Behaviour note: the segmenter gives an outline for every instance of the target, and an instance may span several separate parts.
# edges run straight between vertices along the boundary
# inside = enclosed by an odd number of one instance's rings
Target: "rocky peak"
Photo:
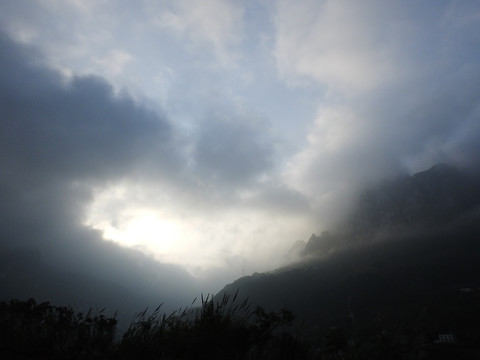
[[[404,230],[434,227],[448,223],[468,213],[480,205],[480,176],[471,172],[461,170],[445,164],[438,164],[428,170],[417,173],[412,176],[405,175],[379,184],[364,191],[359,197],[353,210],[335,231],[318,236],[312,235],[305,249],[305,254],[325,254],[345,245],[370,241],[378,235],[384,235],[395,234]]]
[[[351,219],[355,222],[363,222],[370,230],[375,231],[393,226],[432,225],[448,222],[471,210],[480,203],[480,191],[478,178],[471,173],[463,172],[453,167],[443,164],[439,164],[426,171],[421,172],[409,177],[402,177],[386,183],[379,187],[367,191],[361,198],[356,209],[352,214]]]

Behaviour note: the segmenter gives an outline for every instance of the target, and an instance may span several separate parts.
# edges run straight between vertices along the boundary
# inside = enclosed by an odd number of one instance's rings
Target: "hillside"
[[[323,232],[320,237],[312,234],[303,252],[303,256],[321,256],[342,248],[367,244],[379,239],[401,234],[405,235],[414,232],[427,232],[457,220],[468,214],[480,205],[480,176],[477,172],[461,170],[445,164],[438,164],[428,170],[409,176],[402,176],[382,182],[365,190],[360,194],[352,211],[333,229]]]
[[[378,326],[396,326],[408,331],[425,322],[427,335],[432,339],[436,333],[453,329],[463,338],[479,337],[476,325],[480,319],[480,263],[477,258],[480,253],[480,213],[476,208],[480,202],[475,175],[442,165],[424,172],[390,181],[368,190],[360,198],[356,208],[338,229],[311,238],[305,247],[304,260],[293,265],[270,272],[241,278],[225,287],[219,294],[234,292],[239,289],[242,296],[247,297],[255,304],[271,309],[288,308],[296,314],[298,329],[307,333],[320,332],[332,326],[354,329],[365,334],[375,332]]]

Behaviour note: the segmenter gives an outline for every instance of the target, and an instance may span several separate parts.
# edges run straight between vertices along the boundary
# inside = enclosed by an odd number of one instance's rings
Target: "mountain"
[[[283,308],[291,310],[297,316],[297,328],[307,333],[318,333],[333,326],[357,329],[366,333],[377,331],[381,319],[412,331],[425,321],[431,337],[437,332],[455,328],[460,335],[472,334],[480,320],[480,235],[480,196],[478,175],[444,165],[438,165],[426,171],[410,176],[405,176],[382,183],[365,191],[359,198],[355,208],[338,228],[318,236],[312,235],[305,247],[303,261],[271,272],[244,277],[226,286],[217,296],[238,291],[241,296],[249,299],[252,304],[275,310]]]
[[[480,204],[480,176],[476,172],[463,170],[444,164],[438,164],[428,170],[409,176],[401,176],[378,184],[366,190],[360,194],[352,211],[333,231],[324,231],[321,236],[312,235],[307,244],[303,253],[304,256],[326,255],[332,251],[351,246],[356,246],[371,242],[378,239],[395,235],[428,230],[450,223],[466,215],[473,210]]]
[[[351,216],[347,229],[353,234],[365,236],[374,231],[395,227],[410,227],[414,225],[431,226],[451,221],[474,208],[480,201],[480,188],[478,184],[479,177],[475,174],[470,172],[463,172],[453,167],[443,164],[439,164],[426,171],[418,173],[410,177],[400,177],[392,181],[384,183],[377,187],[365,192],[360,198],[358,206]]]

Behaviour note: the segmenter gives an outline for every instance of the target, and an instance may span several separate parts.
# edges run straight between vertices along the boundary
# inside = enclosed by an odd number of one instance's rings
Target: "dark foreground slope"
[[[225,287],[220,294],[240,290],[241,295],[247,297],[254,303],[270,309],[288,308],[297,316],[297,328],[309,336],[324,336],[333,325],[367,337],[383,329],[404,334],[413,334],[421,328],[426,342],[433,343],[440,332],[454,332],[463,343],[480,342],[480,254],[480,213],[477,209],[478,194],[467,192],[475,188],[471,175],[464,176],[452,169],[437,167],[412,179],[404,179],[389,188],[386,184],[376,192],[372,190],[363,199],[358,208],[348,220],[345,230],[328,236],[329,241],[343,241],[340,247],[328,256],[323,253],[309,253],[302,262],[268,273],[241,278]],[[351,242],[345,241],[345,233],[352,236]],[[399,187],[403,194],[395,194]],[[358,237],[352,231],[356,227]],[[374,203],[383,209],[375,208]],[[413,226],[406,226],[409,221]],[[411,216],[416,212],[418,217]]]
[[[244,277],[225,287],[222,292],[232,292],[239,288],[242,295],[250,298],[252,302],[272,309],[281,308],[291,309],[299,318],[307,322],[309,326],[321,326],[326,327],[343,324],[353,314],[357,323],[366,325],[380,314],[398,321],[409,321],[414,323],[425,308],[433,309],[449,305],[450,300],[459,301],[479,298],[476,289],[480,287],[480,227],[472,220],[461,225],[442,229],[435,233],[402,237],[366,246],[360,249],[340,251],[323,260],[311,260],[269,273]],[[440,316],[438,326],[447,328],[456,327],[446,316],[443,321]],[[473,291],[461,290],[468,288]]]

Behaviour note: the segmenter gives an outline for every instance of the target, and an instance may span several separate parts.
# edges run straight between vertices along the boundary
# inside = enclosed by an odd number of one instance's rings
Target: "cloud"
[[[29,171],[36,168],[51,176],[57,177],[62,176],[78,179],[93,178],[101,179],[110,176],[117,176],[133,167],[145,157],[156,156],[158,161],[165,150],[171,136],[168,122],[150,111],[137,105],[128,97],[114,98],[113,90],[110,85],[100,78],[90,77],[75,78],[65,86],[60,83],[60,79],[54,73],[21,66],[7,67],[20,60],[11,58],[11,62],[3,61],[4,68],[8,70],[6,79],[2,84],[2,102],[3,128],[2,137],[4,156],[9,156],[13,167],[23,166],[20,170]],[[13,58],[13,51],[5,49]]]
[[[477,2],[356,1],[254,2],[144,2],[109,1],[81,3],[72,1],[5,2],[0,13],[0,25],[16,43],[1,36],[0,72],[2,193],[5,245],[40,249],[42,261],[67,268],[75,257],[72,251],[101,265],[104,252],[119,254],[120,261],[141,266],[141,252],[126,261],[129,251],[103,241],[100,236],[144,227],[140,238],[129,236],[127,243],[163,261],[159,267],[172,260],[202,275],[222,269],[215,278],[228,280],[241,274],[244,261],[252,271],[269,270],[294,241],[325,229],[327,221],[338,217],[358,188],[402,171],[419,171],[440,160],[468,164],[478,160],[479,73],[478,12]],[[85,255],[99,247],[100,257]],[[152,261],[152,272],[162,273]]]
[[[104,72],[111,73],[110,77],[112,77],[121,74],[124,70],[125,66],[133,60],[133,56],[127,52],[116,49],[112,49],[106,56],[102,58],[97,60],[97,62],[100,66],[105,68]]]
[[[172,132],[170,123],[163,117],[135,103],[131,98],[115,96],[111,86],[102,79],[93,77],[76,77],[67,83],[56,73],[28,62],[38,54],[34,49],[18,46],[3,35],[0,39],[0,65],[2,69],[0,84],[0,160],[2,175],[0,180],[1,220],[0,232],[2,259],[33,251],[33,261],[23,261],[21,270],[2,269],[2,280],[10,285],[1,292],[2,298],[31,292],[30,296],[40,296],[47,300],[86,302],[86,293],[94,292],[91,287],[99,286],[112,291],[108,306],[126,308],[120,299],[130,293],[129,311],[135,305],[166,301],[182,303],[197,292],[194,280],[178,266],[159,263],[137,251],[125,249],[104,241],[99,232],[81,226],[88,204],[93,200],[94,190],[103,187],[136,171],[153,167],[161,168],[164,174],[175,171],[173,164],[178,162],[177,154],[172,146]],[[82,282],[77,289],[61,289],[67,279],[41,277],[40,273],[59,274],[70,274],[72,281]]]
[[[220,182],[231,184],[241,184],[245,185],[271,170],[274,156],[272,145],[268,136],[268,131],[262,123],[253,121],[248,118],[238,118],[233,114],[220,114],[213,112],[208,119],[201,124],[193,155],[193,159],[195,168],[194,172],[199,174],[206,181],[214,184]]]
[[[236,57],[235,51],[242,39],[241,35],[243,31],[243,7],[239,4],[233,1],[209,0],[200,3],[193,1],[172,2],[167,5],[158,3],[146,5],[147,11],[151,16],[153,23],[162,28],[170,29],[182,36],[186,37],[194,47],[202,47],[206,45],[210,47],[217,58],[219,63],[224,66],[231,66],[235,65]]]
[[[291,158],[284,174],[287,183],[315,199],[320,213],[342,213],[335,204],[347,203],[358,188],[403,171],[420,171],[440,161],[464,164],[478,163],[478,152],[473,144],[478,143],[478,112],[480,89],[477,84],[480,67],[476,57],[479,47],[472,42],[478,35],[478,19],[470,14],[478,13],[478,7],[471,1],[462,6],[448,1],[431,3],[370,1],[359,3],[351,1],[321,1],[291,5],[287,2],[279,2],[275,18],[277,34],[274,52],[279,71],[292,86],[302,87],[313,82],[325,87],[327,95],[320,102],[315,120],[304,149]]]
[[[275,53],[280,72],[288,77],[309,76],[333,88],[341,87],[342,89],[361,90],[373,88],[402,75],[395,66],[397,54],[391,44],[397,40],[385,34],[395,25],[391,23],[391,13],[397,10],[392,6],[383,6],[377,1],[358,3],[350,1],[310,1],[294,4],[287,1],[279,1],[276,17],[276,38]]]
[[[168,299],[183,301],[202,287],[204,291],[218,287],[241,273],[242,262],[250,263],[250,271],[261,264],[266,271],[282,250],[302,227],[299,215],[308,204],[302,196],[281,186],[270,174],[275,168],[275,152],[270,130],[263,120],[250,115],[226,101],[215,110],[205,112],[202,120],[186,133],[160,112],[151,110],[125,94],[119,93],[103,78],[92,76],[75,76],[66,78],[42,65],[39,51],[32,47],[20,46],[4,36],[0,39],[2,75],[0,93],[2,131],[0,135],[2,151],[0,159],[4,175],[1,180],[3,204],[0,211],[3,216],[2,245],[7,253],[37,249],[42,266],[73,275],[90,276],[106,282],[122,282],[127,289],[139,289],[138,281],[143,284],[137,292],[149,299],[169,289]],[[145,224],[144,213],[162,221],[152,226],[150,233],[138,233],[138,239],[130,238],[127,243],[136,245],[136,250],[128,250],[101,239],[107,229],[110,233]],[[231,266],[211,279],[200,278],[194,279],[183,269],[187,267],[198,275],[215,272],[212,267],[225,268],[227,262]],[[278,239],[276,250],[272,252],[269,237]],[[263,208],[279,215],[271,219],[263,213]],[[282,229],[288,223],[294,224],[293,229]],[[163,253],[167,244],[172,252]]]

